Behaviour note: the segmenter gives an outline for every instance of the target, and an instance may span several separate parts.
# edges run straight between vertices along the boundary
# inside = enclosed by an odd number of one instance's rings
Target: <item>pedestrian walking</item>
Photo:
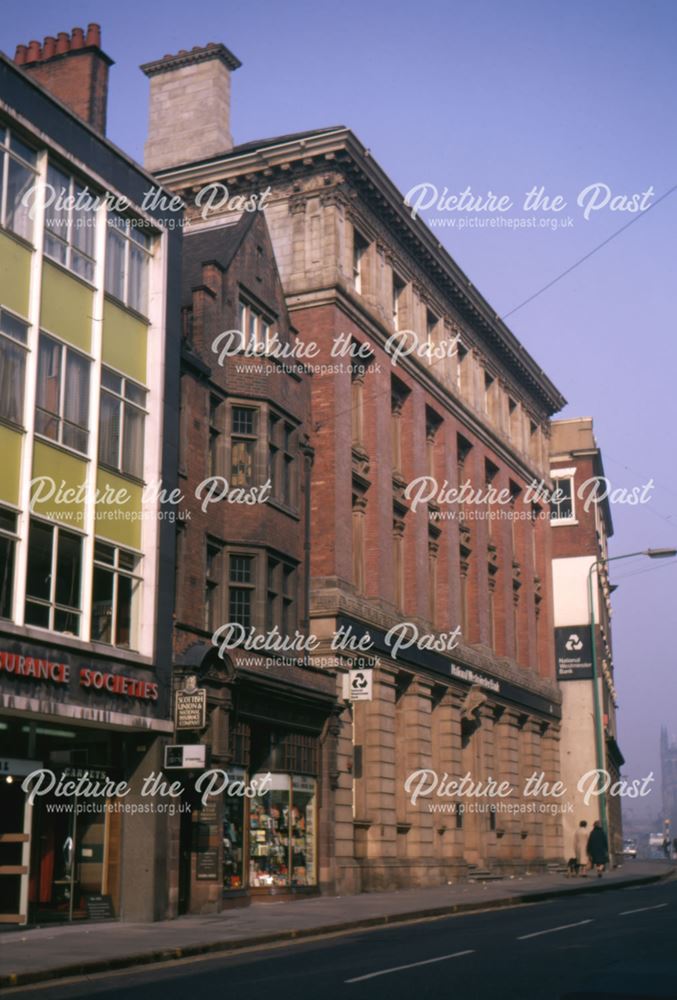
[[[581,820],[579,826],[574,835],[574,855],[576,862],[576,873],[582,877],[587,877],[588,860],[587,845],[589,837],[587,829],[587,820]]]
[[[597,870],[598,877],[602,877],[605,867],[609,859],[607,838],[600,821],[596,820],[593,824],[593,828],[587,842],[587,853],[590,860],[591,869],[594,866]]]

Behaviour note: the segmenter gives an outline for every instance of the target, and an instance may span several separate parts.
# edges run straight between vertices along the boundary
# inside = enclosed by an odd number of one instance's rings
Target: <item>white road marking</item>
[[[666,903],[635,909],[627,911],[623,911],[618,915],[628,915],[637,913],[644,912],[651,910],[655,910],[666,907],[669,905]]]
[[[355,983],[371,979],[377,977],[417,967],[431,964],[475,953],[475,950],[465,950],[459,952],[422,961],[383,970],[375,972],[348,980],[344,981],[347,984]]]
[[[540,936],[591,923],[593,919],[587,919],[578,922],[565,925],[524,935],[518,937],[517,940],[523,940]]]

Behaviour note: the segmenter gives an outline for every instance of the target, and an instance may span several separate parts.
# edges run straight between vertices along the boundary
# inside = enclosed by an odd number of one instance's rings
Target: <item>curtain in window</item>
[[[63,443],[80,451],[87,451],[89,400],[89,362],[80,356],[68,351],[67,356],[64,399],[64,416]]]
[[[148,306],[147,300],[148,296],[148,269],[149,259],[147,253],[130,242],[129,286],[128,295],[128,305],[142,314],[147,314]]]
[[[109,223],[106,242],[105,279],[105,290],[122,301],[124,295],[124,263],[126,242],[123,236]]]
[[[25,364],[25,350],[0,336],[0,416],[17,424],[23,424],[23,407]]]
[[[143,478],[143,450],[144,414],[134,407],[125,404],[125,418],[123,444],[122,467],[123,471],[138,478]]]
[[[46,337],[41,337],[39,345],[38,372],[36,402],[37,407],[36,422],[36,432],[58,440],[59,412],[61,345]]]
[[[102,391],[100,405],[99,436],[99,461],[114,468],[120,468],[120,429],[121,401],[105,392]]]
[[[8,228],[28,240],[32,240],[33,222],[29,214],[30,199],[28,199],[29,205],[22,204],[23,196],[30,191],[35,181],[35,174],[29,169],[10,157],[8,167],[6,221]]]

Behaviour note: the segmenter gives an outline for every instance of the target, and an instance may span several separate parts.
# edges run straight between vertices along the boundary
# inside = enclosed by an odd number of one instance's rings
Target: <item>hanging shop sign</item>
[[[583,680],[588,680],[592,678],[592,651],[590,631],[590,625],[583,625],[560,627],[555,628],[555,637],[557,668],[557,676],[560,681]]]
[[[206,724],[207,692],[204,688],[192,687],[177,691],[175,705],[175,724],[177,730],[199,730],[204,728]]]

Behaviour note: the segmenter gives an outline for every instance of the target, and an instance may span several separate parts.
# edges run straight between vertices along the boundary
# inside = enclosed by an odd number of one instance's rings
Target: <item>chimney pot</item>
[[[22,65],[26,62],[27,48],[25,45],[19,44],[21,45],[17,45],[14,61],[16,65]]]
[[[89,46],[101,47],[101,32],[100,25],[96,23],[89,23],[87,30],[86,44]]]
[[[89,24],[86,35],[82,27],[74,27],[71,34],[65,31],[59,32],[57,37],[46,36],[43,50],[38,41],[30,41],[27,51],[25,46],[18,46],[16,60],[36,81],[97,131],[105,135],[109,67],[113,62],[100,48],[101,34],[99,25]]]
[[[41,47],[39,41],[35,40],[31,40],[29,43],[26,62],[31,62],[40,61],[42,56]]]

